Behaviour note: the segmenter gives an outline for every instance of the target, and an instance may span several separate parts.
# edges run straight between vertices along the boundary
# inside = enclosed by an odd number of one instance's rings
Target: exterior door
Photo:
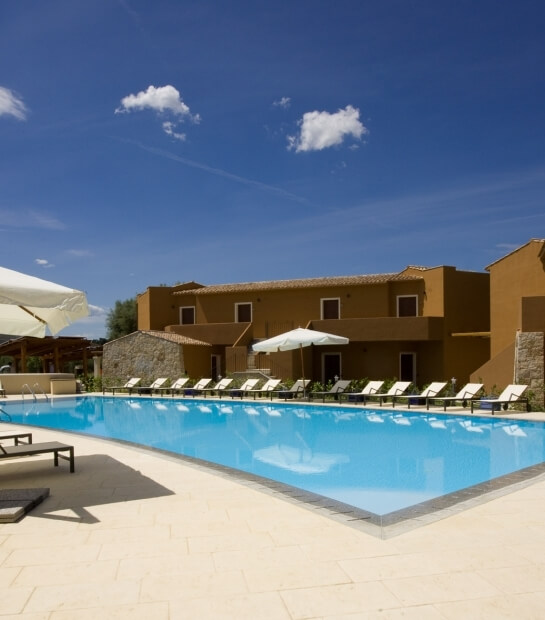
[[[216,383],[219,379],[218,378],[221,374],[221,355],[211,354],[211,377]]]
[[[400,353],[400,381],[408,381],[415,382],[416,374],[416,353]]]
[[[322,381],[324,385],[327,384],[328,381],[335,382],[335,377],[340,378],[341,376],[341,353],[324,353],[322,357]]]

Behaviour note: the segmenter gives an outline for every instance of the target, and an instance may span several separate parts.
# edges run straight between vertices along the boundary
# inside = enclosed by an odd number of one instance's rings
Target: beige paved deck
[[[0,463],[0,486],[7,488],[50,486],[51,496],[18,523],[0,525],[0,617],[62,620],[120,618],[165,620],[181,618],[286,619],[480,619],[509,618],[541,620],[545,615],[545,480],[428,525],[385,540],[337,522],[308,509],[229,478],[141,450],[108,442],[36,429],[33,440],[63,439],[76,447],[76,474],[69,474],[66,462],[53,469],[51,456]],[[2,431],[18,427],[5,424]]]

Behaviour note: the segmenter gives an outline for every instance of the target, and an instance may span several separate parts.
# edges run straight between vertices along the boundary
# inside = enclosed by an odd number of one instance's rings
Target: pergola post
[[[26,374],[27,370],[27,342],[26,340],[22,340],[21,345],[21,361],[20,359],[21,367],[21,372]]]

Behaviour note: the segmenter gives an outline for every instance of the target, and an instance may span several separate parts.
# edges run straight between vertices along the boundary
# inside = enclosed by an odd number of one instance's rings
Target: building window
[[[414,295],[409,295],[405,296],[397,296],[397,317],[413,317],[418,316],[418,296]]]
[[[235,303],[235,322],[252,322],[252,303]]]
[[[194,305],[189,307],[180,307],[180,324],[185,325],[191,324],[195,324],[195,309]]]
[[[340,298],[325,298],[321,300],[321,320],[332,319],[340,319]]]

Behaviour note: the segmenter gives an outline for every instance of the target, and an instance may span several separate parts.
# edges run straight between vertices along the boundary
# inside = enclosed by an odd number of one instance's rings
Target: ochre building
[[[413,381],[419,387],[432,381],[456,379],[458,386],[469,381],[470,374],[490,359],[490,279],[493,273],[460,271],[450,265],[428,268],[411,266],[398,273],[238,283],[207,286],[191,281],[174,287],[151,287],[138,297],[138,329],[144,331],[162,331],[174,333],[207,345],[205,351],[184,353],[185,372],[192,377],[209,376],[213,378],[247,370],[262,369],[264,373],[284,379],[301,377],[301,357],[299,351],[254,355],[251,344],[297,327],[305,327],[348,337],[350,342],[344,346],[310,347],[303,350],[305,377],[324,382],[339,377],[347,379],[377,379],[396,378]]]

